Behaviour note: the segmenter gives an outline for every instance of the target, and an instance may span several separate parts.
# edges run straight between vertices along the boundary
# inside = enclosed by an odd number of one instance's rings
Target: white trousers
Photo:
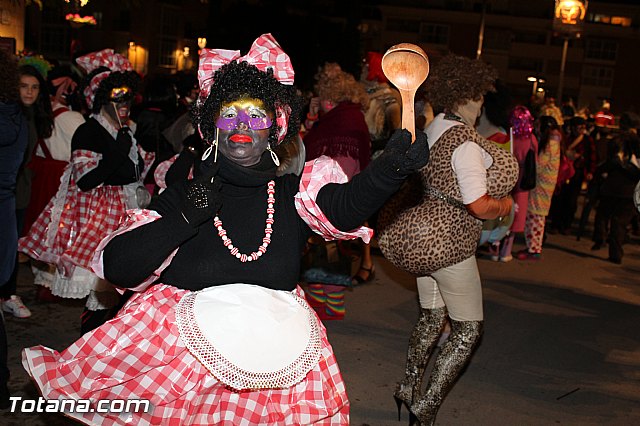
[[[483,321],[482,292],[481,283],[475,255],[465,260],[456,264],[439,270],[430,275],[417,278],[417,285],[420,304],[423,309],[434,309],[446,306],[450,317],[457,321]]]

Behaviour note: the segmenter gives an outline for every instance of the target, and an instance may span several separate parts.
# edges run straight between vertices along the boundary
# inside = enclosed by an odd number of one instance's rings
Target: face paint
[[[130,89],[125,86],[113,88],[110,93],[109,101],[116,103],[122,103],[131,100],[133,96]]]
[[[119,103],[110,102],[102,107],[104,111],[107,115],[112,120],[114,124],[118,124],[119,126],[123,126],[127,124],[129,120],[130,116],[130,111],[131,101],[127,101]]]
[[[261,130],[271,128],[272,122],[269,117],[262,101],[255,99],[243,99],[223,106],[220,116],[216,121],[216,126],[221,130],[229,130],[238,129],[244,123],[249,129],[256,130]]]
[[[257,99],[243,99],[223,104],[221,115],[215,122],[218,129],[218,149],[226,158],[242,166],[251,166],[257,164],[269,145],[270,127],[273,121],[273,113],[267,112],[262,101]]]

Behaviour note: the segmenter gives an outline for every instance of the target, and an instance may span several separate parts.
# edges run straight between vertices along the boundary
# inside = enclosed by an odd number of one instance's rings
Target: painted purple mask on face
[[[241,123],[245,123],[248,128],[252,130],[262,130],[270,128],[272,124],[271,120],[263,106],[261,101],[253,99],[245,99],[223,106],[220,116],[216,121],[216,127],[221,130],[233,130],[238,128]]]

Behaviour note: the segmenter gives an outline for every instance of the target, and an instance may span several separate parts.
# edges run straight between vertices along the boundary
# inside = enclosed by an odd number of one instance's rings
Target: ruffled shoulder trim
[[[348,182],[347,176],[336,161],[326,156],[321,156],[305,163],[300,182],[299,191],[295,196],[295,204],[298,214],[311,229],[328,241],[338,239],[352,239],[361,238],[364,242],[368,243],[373,235],[373,230],[362,226],[351,231],[345,232],[339,230],[333,226],[317,204],[316,200],[319,190],[328,183],[344,183]]]

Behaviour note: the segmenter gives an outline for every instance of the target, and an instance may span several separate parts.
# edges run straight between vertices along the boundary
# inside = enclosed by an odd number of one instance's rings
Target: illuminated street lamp
[[[205,37],[200,37],[197,39],[197,43],[199,48],[198,53],[198,57],[201,53],[202,49],[206,48],[207,40]]]
[[[544,89],[538,87],[538,84],[542,84],[546,81],[545,79],[533,76],[529,76],[526,80],[533,83],[532,92],[534,96],[536,93],[544,91]]]
[[[562,96],[566,61],[568,46],[568,41],[571,36],[578,38],[580,37],[588,5],[588,0],[555,0],[553,27],[556,32],[564,35],[564,40],[558,85],[557,96],[558,102],[562,102]]]

